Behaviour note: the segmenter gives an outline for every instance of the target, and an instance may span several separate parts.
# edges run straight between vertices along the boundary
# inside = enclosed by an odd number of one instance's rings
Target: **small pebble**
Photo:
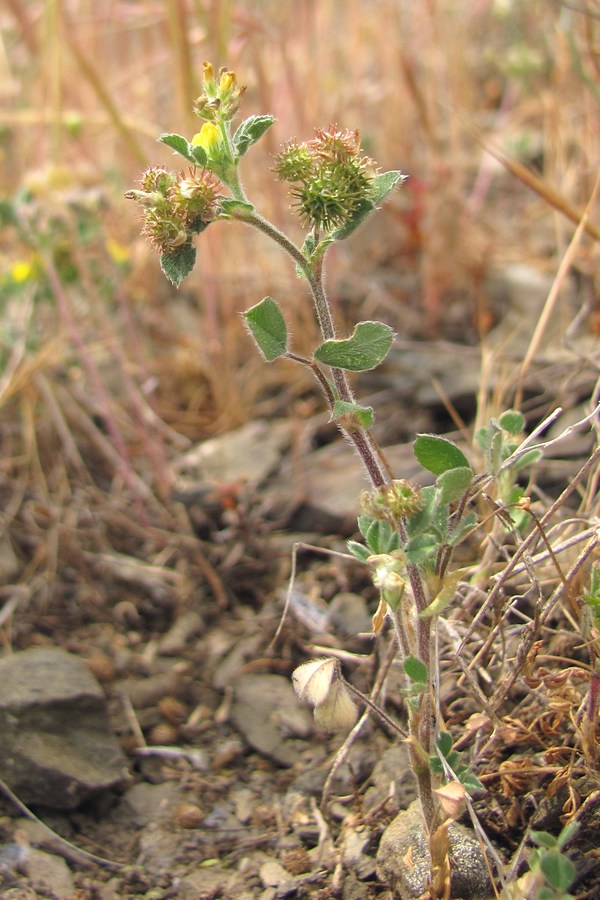
[[[181,802],[175,809],[173,815],[174,820],[180,828],[189,829],[195,829],[199,827],[204,820],[205,816],[203,812],[196,804],[188,802]]]

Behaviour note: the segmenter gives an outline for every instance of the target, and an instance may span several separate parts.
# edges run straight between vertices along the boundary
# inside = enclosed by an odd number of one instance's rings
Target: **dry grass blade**
[[[566,217],[577,226],[581,225],[582,229],[596,241],[600,241],[600,230],[589,219],[588,211],[575,208],[566,198],[517,160],[509,157],[489,141],[480,135],[476,135],[479,142],[484,149],[504,166],[508,172],[517,178],[551,206]]]

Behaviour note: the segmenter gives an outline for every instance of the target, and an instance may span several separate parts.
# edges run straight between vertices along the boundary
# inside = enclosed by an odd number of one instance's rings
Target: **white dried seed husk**
[[[331,658],[323,658],[310,661],[298,667],[292,675],[293,686],[299,698],[315,706],[322,704],[327,698],[333,683],[337,677],[339,662]]]
[[[326,700],[315,708],[314,715],[315,722],[320,726],[330,731],[345,731],[350,729],[356,721],[358,714],[357,708],[343,683],[337,680],[332,686]]]

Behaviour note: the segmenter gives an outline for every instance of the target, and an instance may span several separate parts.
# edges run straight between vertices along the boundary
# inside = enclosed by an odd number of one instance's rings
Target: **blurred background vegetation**
[[[297,236],[283,187],[272,180],[270,157],[289,137],[310,138],[314,127],[333,123],[361,130],[364,149],[385,169],[400,168],[410,176],[407,184],[367,228],[331,254],[329,287],[341,321],[377,314],[406,337],[446,336],[474,341],[492,325],[495,313],[487,292],[490,275],[517,260],[554,273],[592,191],[598,171],[600,120],[600,3],[596,0],[472,0],[467,4],[451,0],[244,0],[6,0],[0,11],[0,214],[0,405],[1,475],[6,523],[24,511],[28,497],[46,498],[24,518],[21,548],[33,573],[68,546],[69,507],[80,536],[99,496],[132,497],[144,508],[160,509],[170,493],[169,458],[190,442],[237,425],[256,415],[303,414],[307,386],[295,370],[263,366],[240,323],[239,312],[269,293],[285,305],[299,345],[313,328],[303,289],[286,260],[261,237],[237,224],[215,223],[198,239],[199,265],[177,293],[162,276],[157,257],[140,237],[136,208],[122,198],[149,162],[175,165],[171,151],[156,140],[161,132],[195,133],[199,123],[191,113],[205,59],[232,68],[248,87],[242,114],[273,113],[278,122],[246,159],[243,174],[249,195],[265,214]],[[575,266],[597,298],[596,244],[591,236],[580,244]],[[283,400],[273,386],[292,376]],[[26,529],[45,533],[39,546]]]

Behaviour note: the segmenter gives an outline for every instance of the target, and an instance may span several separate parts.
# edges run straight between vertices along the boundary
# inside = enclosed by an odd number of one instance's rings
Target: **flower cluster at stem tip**
[[[215,76],[212,63],[206,62],[203,65],[203,93],[195,100],[194,111],[199,117],[204,119],[208,122],[231,121],[239,109],[241,99],[246,90],[246,86],[238,85],[236,74],[223,66],[219,71],[218,80]]]
[[[360,135],[358,130],[339,129],[336,125],[331,125],[326,129],[317,129],[313,140],[302,143],[290,141],[275,158],[274,172],[278,179],[289,184],[294,206],[299,213],[303,225],[328,230],[341,226],[357,212],[363,202],[369,199],[372,183],[377,171],[374,162],[368,157],[360,155]]]
[[[138,202],[142,208],[143,233],[153,247],[161,253],[175,253],[191,243],[193,237],[219,216],[219,202],[224,196],[221,190],[234,163],[230,149],[221,128],[229,122],[238,110],[241,98],[246,88],[238,84],[235,73],[223,68],[216,79],[211,63],[204,63],[204,91],[196,101],[194,109],[198,116],[206,120],[198,133],[193,136],[190,147],[202,149],[204,166],[192,166],[187,171],[173,172],[162,166],[149,166],[140,179],[141,190],[129,190],[125,196]]]

